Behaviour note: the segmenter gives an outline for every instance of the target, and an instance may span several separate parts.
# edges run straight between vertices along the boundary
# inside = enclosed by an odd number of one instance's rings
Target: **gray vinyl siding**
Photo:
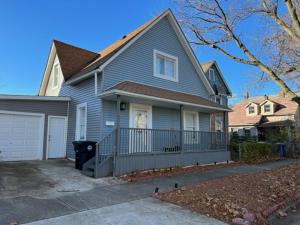
[[[140,83],[187,93],[209,98],[209,94],[202,81],[196,71],[170,24],[167,18],[164,18],[142,36],[127,49],[117,57],[108,65],[104,68],[103,77],[104,82],[102,86],[106,89],[122,81],[127,80]],[[178,57],[178,61],[179,81],[177,82],[171,81],[156,77],[153,74],[153,50],[155,49],[177,57]]]
[[[207,78],[209,81],[212,87],[215,83],[217,85],[219,93],[222,94],[227,95],[227,90],[226,86],[224,82],[215,65],[214,65],[210,68],[214,70],[216,80],[214,84],[214,82],[209,80],[209,75],[207,70],[206,74]]]
[[[202,131],[209,132],[210,130],[210,114],[206,113],[199,113],[199,130]]]
[[[152,128],[155,129],[180,130],[180,111],[177,109],[154,106],[152,108]],[[106,126],[106,121],[112,121],[116,123],[117,116],[116,113],[116,101],[107,101],[103,100],[103,116],[102,137],[104,137],[110,133],[115,127],[111,126]],[[210,114],[204,113],[199,113],[199,131],[210,131]],[[129,103],[126,103],[126,109],[120,112],[120,126],[123,128],[129,128]]]
[[[19,112],[30,113],[37,113],[44,114],[45,116],[44,130],[43,151],[43,159],[47,158],[46,157],[47,138],[48,120],[48,116],[68,116],[68,102],[62,101],[46,101],[26,100],[0,100],[0,110],[9,111]]]
[[[83,103],[87,103],[87,140],[94,141],[99,141],[100,139],[101,110],[101,102],[99,98],[95,96],[94,78],[90,78],[74,86],[68,85],[63,84],[61,90],[60,95],[67,96],[71,96],[72,98],[70,105],[70,110],[68,124],[67,152],[67,157],[74,158],[74,152],[72,143],[75,139],[76,123],[76,117],[77,105]]]

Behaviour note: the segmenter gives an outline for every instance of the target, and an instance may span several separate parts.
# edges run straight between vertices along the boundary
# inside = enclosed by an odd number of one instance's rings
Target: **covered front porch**
[[[96,161],[105,164],[96,176],[101,176],[106,172],[112,170],[113,174],[117,176],[131,171],[158,168],[181,166],[230,160],[227,150],[227,141],[228,139],[225,127],[227,123],[226,118],[226,114],[229,110],[226,106],[222,106],[203,98],[186,94],[154,87],[129,82],[120,86],[120,85],[101,94],[104,111],[104,126],[102,130],[105,131],[105,136],[98,145],[98,150],[96,156]],[[211,114],[223,112],[223,121],[221,127],[216,131],[211,131]]]

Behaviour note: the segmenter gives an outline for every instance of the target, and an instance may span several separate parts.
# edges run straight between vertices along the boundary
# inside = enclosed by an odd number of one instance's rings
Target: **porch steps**
[[[102,161],[100,161],[98,167],[98,171],[95,171],[95,157],[94,157],[85,163],[83,166],[82,174],[86,175],[87,176],[97,178],[107,176],[111,174],[112,173],[113,161],[112,156],[110,156],[108,157]]]

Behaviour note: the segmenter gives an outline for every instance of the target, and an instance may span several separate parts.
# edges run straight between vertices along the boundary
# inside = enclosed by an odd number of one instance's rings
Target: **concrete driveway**
[[[110,178],[98,179],[98,180],[81,175],[79,171],[73,170],[73,162],[59,161],[29,162],[24,163],[10,165],[6,163],[7,167],[2,164],[0,170],[0,174],[2,185],[0,204],[0,225],[9,225],[15,222],[18,224],[31,223],[35,225],[46,224],[61,225],[68,224],[77,225],[109,224],[132,225],[136,224],[141,225],[164,224],[193,224],[217,225],[224,224],[214,219],[192,213],[179,207],[150,198],[149,198],[157,186],[160,191],[172,190],[175,183],[184,186],[232,175],[242,174],[283,167],[295,162],[295,160],[288,160],[257,165],[245,165],[234,167],[218,169],[196,173],[186,174],[179,174],[168,177],[164,177],[133,183],[124,183]],[[4,183],[9,184],[10,188],[2,187]],[[2,194],[2,190],[5,190],[6,194]],[[14,174],[18,177],[13,178]]]
[[[63,159],[58,160],[36,161],[10,162],[0,162],[0,199],[21,197],[22,196],[26,196],[44,199],[53,198],[77,192],[87,191],[97,187],[105,186],[121,182],[116,179],[110,178],[94,179],[81,174],[79,170],[74,169],[74,162]]]

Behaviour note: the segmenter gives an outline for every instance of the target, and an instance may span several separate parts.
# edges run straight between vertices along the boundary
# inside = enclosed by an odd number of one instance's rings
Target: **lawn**
[[[210,216],[231,224],[235,224],[234,221],[241,221],[250,224],[269,224],[267,217],[272,213],[292,202],[300,199],[300,164],[295,164],[283,168],[271,170],[265,170],[260,172],[248,174],[232,176],[205,182],[196,185],[184,187],[169,192],[159,193],[156,197],[164,201],[170,202],[190,209],[196,212]]]

